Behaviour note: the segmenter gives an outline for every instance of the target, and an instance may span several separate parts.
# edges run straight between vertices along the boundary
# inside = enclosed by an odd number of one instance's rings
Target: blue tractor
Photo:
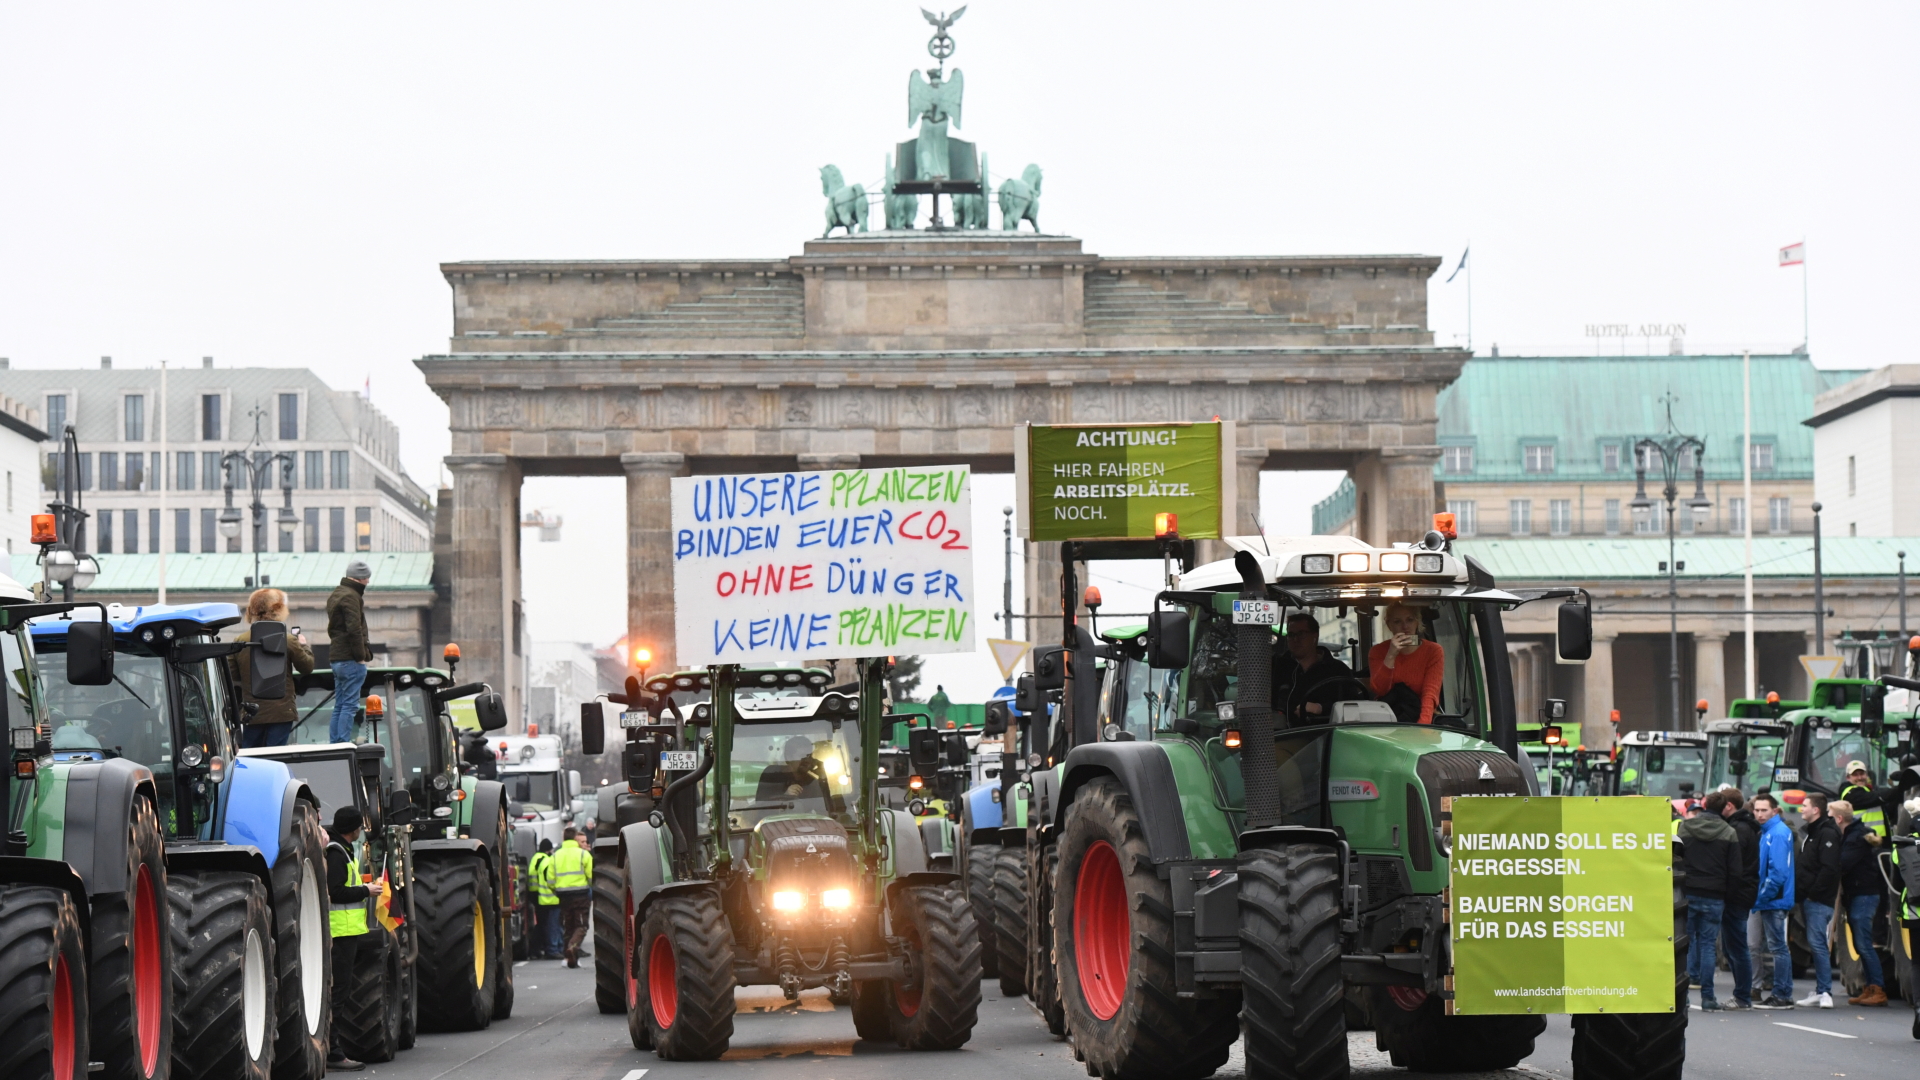
[[[231,603],[105,608],[103,621],[88,608],[35,619],[30,628],[37,669],[48,696],[52,758],[58,763],[133,763],[151,774],[163,851],[169,926],[173,1073],[180,1077],[323,1080],[330,991],[330,946],[324,886],[326,842],[316,795],[280,761],[238,756],[239,732],[246,716],[228,658],[250,648],[249,693],[260,700],[287,694],[285,627],[274,623],[254,623],[249,642],[220,642],[219,631],[241,620]],[[70,682],[69,651],[88,653],[86,667],[101,676]]]

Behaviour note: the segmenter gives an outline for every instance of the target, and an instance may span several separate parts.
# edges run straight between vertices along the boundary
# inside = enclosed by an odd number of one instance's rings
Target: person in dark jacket
[[[1808,940],[1814,962],[1815,987],[1808,996],[1797,1001],[1796,1005],[1832,1008],[1831,987],[1831,959],[1828,937],[1840,885],[1841,869],[1841,832],[1826,812],[1828,797],[1817,792],[1807,794],[1800,808],[1803,823],[1796,863],[1796,894],[1802,904]]]
[[[356,558],[348,565],[346,575],[329,597],[326,606],[328,617],[329,664],[333,673],[335,698],[328,740],[335,743],[350,741],[355,715],[361,705],[360,694],[372,656],[364,613],[364,591],[371,579],[371,569],[364,560]]]
[[[295,693],[290,685],[286,694],[278,700],[262,700],[252,697],[248,690],[252,650],[243,650],[228,659],[243,703],[254,702],[258,710],[247,720],[242,735],[242,747],[269,747],[286,745],[297,717]],[[279,589],[261,588],[250,594],[244,617],[250,628],[235,637],[237,643],[250,640],[251,624],[261,621],[287,622],[288,616],[286,594]],[[300,674],[309,674],[314,668],[314,655],[297,628],[290,628],[286,637],[287,654],[292,668]]]
[[[371,901],[383,892],[380,882],[361,883],[352,848],[364,824],[363,814],[351,807],[341,807],[336,812],[329,831],[329,842],[326,852],[330,931],[332,939],[333,1013],[337,1018],[349,1006],[355,980],[352,976],[360,949],[372,929]],[[331,1071],[353,1071],[364,1067],[362,1063],[346,1057],[344,1049],[332,1044],[330,1039],[327,1067]]]
[[[1700,986],[1701,1008],[1705,1011],[1721,1011],[1714,993],[1717,944],[1727,896],[1740,886],[1741,856],[1738,834],[1720,815],[1700,809],[1681,822],[1677,829],[1684,875],[1683,889],[1687,898],[1690,945],[1688,968],[1690,980]]]
[[[1706,810],[1721,816],[1735,832],[1740,852],[1740,872],[1734,887],[1727,896],[1722,919],[1721,940],[1727,955],[1734,982],[1734,999],[1725,1007],[1738,1010],[1751,1008],[1754,976],[1749,936],[1749,918],[1758,890],[1759,824],[1745,807],[1743,795],[1738,789],[1724,788],[1709,794],[1705,804]]]
[[[1328,723],[1333,702],[1367,697],[1365,685],[1358,682],[1352,669],[1319,643],[1319,623],[1313,616],[1302,613],[1289,617],[1284,642],[1292,664],[1290,670],[1291,685],[1287,688],[1281,705],[1289,723],[1302,726]]]
[[[1841,894],[1854,950],[1861,958],[1866,985],[1860,994],[1849,997],[1849,1003],[1858,1006],[1885,1006],[1888,1000],[1884,988],[1882,967],[1872,941],[1872,924],[1880,903],[1883,885],[1877,862],[1878,852],[1883,841],[1881,835],[1858,818],[1849,801],[1837,800],[1828,805],[1828,812],[1841,832]]]

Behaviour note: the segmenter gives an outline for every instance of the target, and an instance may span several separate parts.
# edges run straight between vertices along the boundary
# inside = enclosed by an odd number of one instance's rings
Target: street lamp
[[[77,438],[73,424],[67,424],[62,433],[61,450],[56,454],[57,472],[53,485],[57,497],[47,505],[52,519],[50,530],[43,530],[37,522],[33,537],[42,547],[43,593],[50,592],[49,585],[60,584],[64,601],[71,601],[76,590],[85,588],[93,582],[99,571],[98,563],[86,552],[85,522],[90,515],[83,509]]]
[[[263,587],[268,583],[260,571],[260,553],[266,541],[266,506],[261,495],[278,467],[284,503],[276,519],[282,536],[290,540],[296,521],[291,507],[293,478],[296,464],[291,454],[283,452],[269,454],[259,451],[227,451],[221,458],[225,507],[219,518],[218,529],[229,541],[240,535],[241,515],[233,502],[235,474],[244,470],[246,486],[251,493],[250,509],[253,523],[254,573],[249,582],[249,588]],[[257,405],[249,414],[254,418],[255,433],[249,449],[261,442],[260,424],[267,413]]]
[[[71,580],[73,588],[77,590],[84,590],[90,587],[96,579],[100,569],[96,560],[91,554],[81,554],[75,564]]]
[[[1665,529],[1669,542],[1669,558],[1664,566],[1669,580],[1670,622],[1670,681],[1672,716],[1676,726],[1682,722],[1681,701],[1681,675],[1678,651],[1677,609],[1677,517],[1681,460],[1690,453],[1693,461],[1694,493],[1683,505],[1693,513],[1695,525],[1705,523],[1712,505],[1704,493],[1704,441],[1697,437],[1678,433],[1674,426],[1671,413],[1673,398],[1667,395],[1667,431],[1659,438],[1642,438],[1634,446],[1636,461],[1636,494],[1631,504],[1636,526],[1645,532],[1656,510],[1656,501],[1648,496],[1646,485],[1648,466],[1657,454],[1663,481],[1661,499],[1666,510]]]
[[[238,537],[242,521],[242,514],[229,503],[218,519],[218,528],[221,535],[230,540]],[[227,496],[231,500],[231,489],[229,485]]]

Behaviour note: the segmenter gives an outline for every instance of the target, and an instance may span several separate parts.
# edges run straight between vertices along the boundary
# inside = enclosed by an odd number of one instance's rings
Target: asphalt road
[[[622,1016],[602,1016],[594,1006],[590,966],[569,970],[557,961],[535,961],[517,966],[515,1016],[480,1033],[422,1035],[416,1048],[359,1075],[390,1080],[631,1080],[655,1080],[754,1080],[775,1076],[828,1080],[883,1080],[935,1076],[948,1080],[1074,1080],[1085,1076],[1066,1043],[1053,1039],[1025,1001],[1002,998],[992,982],[985,985],[979,1026],[967,1047],[951,1054],[917,1054],[856,1040],[848,1010],[833,1007],[820,990],[789,1004],[772,986],[741,989],[732,1048],[720,1062],[672,1063],[631,1048]],[[1849,1080],[1910,1080],[1920,1073],[1920,1043],[1909,1036],[1911,1012],[1898,1007],[1707,1015],[1695,1011],[1690,1028],[1687,1076],[1711,1080],[1845,1077]],[[1566,1017],[1554,1017],[1533,1056],[1517,1070],[1471,1076],[1523,1080],[1547,1076],[1571,1080],[1571,1033]],[[1353,1033],[1350,1048],[1354,1077],[1413,1077],[1374,1051],[1371,1033]],[[1237,1053],[1217,1075],[1225,1080],[1240,1080],[1245,1071]]]

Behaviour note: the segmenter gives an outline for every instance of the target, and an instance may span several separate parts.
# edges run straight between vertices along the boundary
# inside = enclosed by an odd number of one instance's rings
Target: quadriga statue
[[[998,200],[1001,211],[1003,230],[1015,231],[1023,218],[1031,223],[1036,234],[1040,231],[1037,217],[1043,177],[1042,170],[1035,164],[1029,164],[1020,178],[1011,178],[1003,182],[998,191]]]
[[[838,167],[830,164],[820,169],[824,195],[828,198],[825,210],[826,228],[823,237],[830,236],[835,227],[844,227],[848,235],[867,231],[868,198],[863,186],[858,184],[847,185]]]

